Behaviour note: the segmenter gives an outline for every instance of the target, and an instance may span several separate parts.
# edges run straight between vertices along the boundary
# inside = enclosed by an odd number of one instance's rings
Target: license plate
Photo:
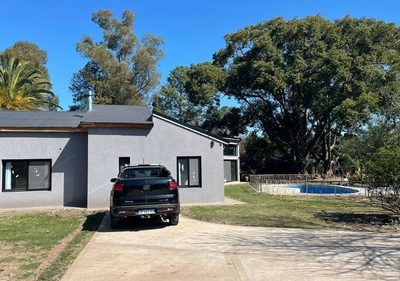
[[[141,209],[143,210],[138,210],[138,215],[146,215],[155,214],[155,209]]]

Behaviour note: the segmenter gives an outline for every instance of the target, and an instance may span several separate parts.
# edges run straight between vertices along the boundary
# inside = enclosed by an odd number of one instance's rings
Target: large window
[[[223,152],[225,156],[237,156],[237,145],[227,145],[225,146],[224,147],[224,152]]]
[[[237,181],[237,161],[235,160],[224,160],[224,176],[225,180],[229,182],[232,181]]]
[[[41,190],[51,190],[51,160],[3,160],[3,191],[18,191]]]
[[[178,183],[180,187],[201,187],[201,157],[179,157],[177,158],[178,170]]]

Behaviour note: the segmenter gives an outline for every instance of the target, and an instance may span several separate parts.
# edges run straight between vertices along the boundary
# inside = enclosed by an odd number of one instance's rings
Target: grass
[[[392,216],[379,208],[372,206],[367,198],[359,197],[307,196],[283,196],[260,194],[256,192],[247,184],[242,184],[238,185],[230,185],[225,187],[225,196],[247,203],[243,205],[219,206],[195,206],[183,208],[182,213],[190,217],[201,220],[219,223],[255,226],[295,228],[326,229],[363,230],[379,231],[383,230],[388,231],[397,229],[397,225],[392,222],[399,219]]]
[[[59,255],[55,262],[61,259],[58,273],[63,272],[73,260],[86,243],[90,234],[89,228],[85,229],[85,227],[78,233],[69,245],[60,253],[54,253],[54,248],[69,235],[75,231],[84,221],[88,222],[91,218],[93,222],[98,224],[99,218],[91,214],[88,214],[84,211],[58,210],[60,211],[27,213],[12,213],[0,215],[0,280],[32,280],[41,264],[50,258],[50,255]],[[46,273],[54,265],[50,265],[44,273]],[[49,277],[58,274],[48,274]],[[53,280],[50,278],[41,280]],[[69,250],[71,253],[65,252]]]
[[[79,232],[58,257],[40,276],[38,280],[59,280],[64,274],[68,268],[79,254],[98,228],[105,213],[95,213],[88,216],[82,228],[81,232]]]

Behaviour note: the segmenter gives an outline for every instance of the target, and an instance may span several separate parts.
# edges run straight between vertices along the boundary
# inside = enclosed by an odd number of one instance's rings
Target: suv
[[[142,164],[144,165],[130,166],[126,167],[119,173],[118,178],[112,178],[111,180],[114,184],[110,196],[111,228],[117,228],[123,220],[128,217],[133,217],[150,218],[156,216],[160,216],[165,219],[168,219],[171,225],[177,225],[179,221],[180,206],[179,199],[178,184],[171,176],[170,171],[161,165]]]

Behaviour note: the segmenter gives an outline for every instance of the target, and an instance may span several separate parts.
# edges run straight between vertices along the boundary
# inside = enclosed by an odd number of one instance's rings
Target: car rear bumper
[[[143,215],[147,216],[164,215],[175,214],[179,214],[180,210],[180,205],[179,203],[177,204],[168,204],[146,205],[124,206],[112,206],[110,209],[111,215],[114,217],[126,217],[143,216]],[[154,210],[154,213],[150,214],[143,214],[138,211],[142,211],[144,210]]]

